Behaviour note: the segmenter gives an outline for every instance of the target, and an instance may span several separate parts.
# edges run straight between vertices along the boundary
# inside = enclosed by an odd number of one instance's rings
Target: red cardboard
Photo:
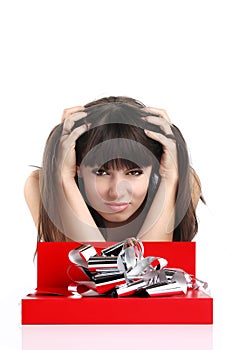
[[[22,324],[213,324],[213,301],[211,297],[202,291],[198,290],[189,290],[186,295],[182,295],[161,297],[127,297],[123,298],[99,297],[87,297],[77,298],[70,296],[67,290],[68,285],[72,282],[70,278],[70,266],[72,265],[68,258],[69,251],[75,248],[80,244],[76,242],[58,242],[54,243],[38,243],[37,266],[38,271],[37,280],[37,287],[41,294],[31,294],[22,299]],[[195,275],[195,242],[143,242],[145,251],[144,256],[151,256],[162,257],[168,260],[168,268],[180,268],[191,274]],[[113,242],[93,243],[87,242],[94,246],[99,254],[103,248],[113,244]],[[79,275],[80,279],[83,280],[84,276]],[[61,295],[53,295],[50,293],[56,293]]]

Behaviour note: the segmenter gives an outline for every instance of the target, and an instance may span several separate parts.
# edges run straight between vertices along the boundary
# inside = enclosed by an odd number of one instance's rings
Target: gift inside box
[[[71,284],[73,276],[72,265],[68,257],[69,252],[80,244],[76,242],[70,242],[42,243],[38,243],[37,264],[37,289],[22,299],[22,324],[213,324],[213,300],[209,295],[198,289],[189,289],[185,295],[175,295],[150,297],[136,296],[115,298],[108,296],[77,297],[77,295],[71,295],[68,291],[68,286]],[[143,242],[144,250],[144,256],[153,256],[165,258],[168,262],[167,268],[177,268],[182,269],[191,275],[196,275],[195,266],[195,250],[196,246],[194,242]],[[112,242],[87,242],[95,248],[98,254],[105,248],[115,243]],[[83,280],[88,278],[81,270],[75,270],[75,279]]]

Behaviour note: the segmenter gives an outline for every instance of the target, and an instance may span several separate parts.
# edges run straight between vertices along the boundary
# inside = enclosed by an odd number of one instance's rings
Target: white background
[[[1,279],[0,342],[2,349],[21,349],[20,299],[36,285],[36,272],[33,256],[36,243],[36,231],[24,201],[23,188],[26,177],[31,171],[30,164],[40,165],[45,141],[52,127],[59,123],[63,108],[84,104],[94,99],[111,95],[125,95],[139,99],[147,105],[166,109],[172,120],[181,130],[187,141],[193,166],[200,176],[207,205],[199,204],[198,213],[200,227],[197,237],[197,276],[209,282],[214,302],[213,349],[230,349],[232,342],[230,323],[227,317],[232,315],[232,300],[229,286],[232,281],[232,155],[232,132],[230,123],[233,111],[232,100],[233,64],[232,35],[233,29],[231,1],[186,0],[150,1],[132,1],[128,0],[108,1],[100,0],[96,1],[8,0],[0,4],[1,65],[0,71],[1,134],[0,138],[1,166],[0,196],[1,202],[1,234],[0,257]]]

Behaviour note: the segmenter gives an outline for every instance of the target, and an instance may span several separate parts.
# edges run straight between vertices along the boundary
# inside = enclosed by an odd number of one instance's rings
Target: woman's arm
[[[165,111],[160,109],[150,108],[145,109],[163,117],[159,118],[155,116],[144,118],[149,122],[156,125],[159,125],[164,132],[166,136],[150,131],[146,131],[147,136],[161,143],[163,147],[163,154],[161,159],[160,170],[161,181],[157,192],[141,229],[138,235],[138,237],[144,240],[169,241],[173,241],[173,235],[176,211],[175,210],[175,206],[178,181],[178,170],[176,144],[172,132],[170,125],[170,120]],[[194,209],[195,210],[201,197],[201,186],[200,181],[195,171],[190,166],[190,187],[192,202]]]
[[[85,124],[85,120],[86,112],[81,112],[75,113],[73,108],[71,115],[65,118],[58,151],[58,156],[59,166],[57,170],[57,184],[58,208],[62,221],[63,231],[66,236],[75,241],[104,241],[103,236],[96,225],[94,220],[76,183],[75,178],[77,173],[75,145],[76,141],[82,134],[88,130],[89,125]],[[83,125],[80,126],[71,131],[75,122],[82,119],[84,120]]]
[[[79,191],[74,179],[67,179],[64,183],[64,187],[60,186],[60,193],[58,196],[60,199],[56,209],[59,210],[62,216],[62,220],[64,231],[67,235],[68,238],[74,241],[104,241],[104,238],[96,226],[94,221]],[[41,195],[40,194],[39,180],[40,174],[40,169],[37,169],[30,174],[25,183],[24,190],[24,196],[36,227],[38,228],[39,212]]]
[[[145,130],[146,135],[162,144],[163,148],[163,152],[160,163],[160,168],[159,170],[161,179],[158,190],[153,201],[138,235],[138,237],[144,240],[165,241],[172,241],[173,237],[174,224],[175,220],[175,203],[178,181],[178,169],[177,158],[176,143],[172,137],[172,132],[168,121],[169,119],[164,110],[159,110],[160,117],[153,116],[145,117],[145,120],[151,123],[159,126],[164,131],[165,135],[151,131]],[[152,112],[155,112],[154,107]]]
[[[75,121],[86,116],[81,112],[79,115],[78,112],[82,111],[84,107],[74,107],[65,110],[62,117],[63,125],[63,130],[59,145],[57,158],[59,165],[54,179],[53,180],[56,184],[56,203],[47,210],[47,215],[56,227],[57,226],[60,232],[65,234],[70,239],[74,241],[104,241],[104,238],[96,225],[75,181],[75,178],[77,169],[76,165],[75,142],[78,137],[88,129],[85,123],[71,132],[73,126]],[[44,176],[43,174],[46,169],[38,169],[31,174],[27,179],[25,183],[24,190],[25,199],[37,228],[38,228],[40,209],[40,202],[47,203],[43,199],[40,190],[40,178]],[[57,222],[57,212],[60,216],[61,222]]]
[[[40,192],[39,180],[40,174],[40,169],[36,169],[30,174],[26,180],[24,187],[24,197],[29,209],[36,227],[38,227],[39,214],[40,200],[41,197]],[[85,108],[81,106],[78,106],[70,108],[64,110],[62,116],[61,121],[63,122],[67,119],[74,113],[85,110],[83,109]]]
[[[24,188],[24,194],[26,202],[30,211],[36,227],[38,226],[39,212],[40,200],[39,179],[39,177],[40,169],[37,169],[30,174],[25,183]]]
[[[190,168],[190,176],[191,194],[194,210],[197,206],[200,199],[205,203],[205,201],[202,196],[201,187],[201,183],[199,178],[197,174],[193,168]]]
[[[138,235],[139,239],[151,241],[173,241],[173,235],[175,219],[175,198],[177,185],[177,181],[172,182],[168,183],[165,179],[161,179],[160,185],[158,190],[152,203],[148,213]]]

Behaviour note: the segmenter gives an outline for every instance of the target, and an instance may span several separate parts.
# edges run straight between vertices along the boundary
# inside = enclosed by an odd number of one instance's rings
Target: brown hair
[[[76,141],[76,160],[78,166],[82,162],[86,165],[98,165],[108,167],[119,167],[126,166],[130,167],[132,163],[141,166],[152,165],[152,173],[145,205],[144,215],[140,216],[140,225],[137,226],[139,230],[148,211],[159,185],[160,180],[159,171],[159,165],[163,149],[160,143],[147,137],[144,132],[145,128],[164,134],[162,130],[156,125],[149,124],[142,118],[153,113],[146,112],[142,103],[134,99],[126,97],[107,97],[89,103],[85,105],[85,111],[87,115],[84,122],[91,124],[91,128]],[[43,163],[40,179],[41,200],[40,207],[38,231],[38,240],[51,241],[66,241],[69,239],[61,232],[62,224],[62,216],[53,209],[56,207],[56,183],[54,179],[58,162],[57,151],[63,127],[63,122],[52,130],[47,140],[44,152]],[[176,143],[178,158],[178,170],[179,178],[176,197],[176,214],[173,241],[191,241],[195,235],[198,229],[198,224],[191,196],[190,172],[191,170],[186,143],[179,129],[175,126],[171,124],[171,129]],[[103,227],[103,221],[100,216],[93,208],[88,207],[96,223],[99,228]],[[57,215],[56,221],[60,225],[55,225],[48,216],[48,207]],[[103,143],[107,140],[113,140],[117,142],[117,147],[109,147],[103,148]],[[82,194],[85,199],[85,192],[82,188],[80,179],[76,178],[76,182],[79,187]],[[74,125],[72,130],[78,127],[84,121],[77,121]]]

